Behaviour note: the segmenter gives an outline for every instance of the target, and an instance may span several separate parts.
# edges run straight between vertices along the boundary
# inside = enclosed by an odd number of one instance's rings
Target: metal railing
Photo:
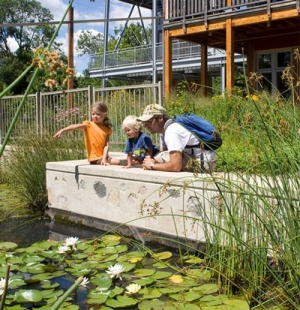
[[[192,19],[199,22],[202,18],[205,22],[210,19],[220,18],[220,15],[224,15],[237,16],[243,14],[247,14],[261,10],[269,11],[271,6],[272,8],[279,7],[293,6],[299,7],[299,0],[232,0],[232,5],[227,6],[228,0],[183,0],[181,1],[167,0],[166,5],[165,21],[163,25],[168,26],[168,23],[186,21]]]
[[[52,135],[62,128],[75,123],[81,123],[82,121],[90,119],[90,110],[94,102],[99,101],[104,101],[108,105],[109,111],[109,117],[113,125],[113,134],[110,141],[116,144],[124,144],[126,141],[126,136],[121,127],[123,119],[129,114],[140,115],[143,109],[146,105],[154,102],[162,104],[162,87],[160,82],[156,84],[145,84],[141,85],[107,88],[103,88],[89,87],[72,90],[33,94],[28,96],[23,106],[9,140],[13,140],[20,135],[32,132],[42,136],[46,132]],[[7,96],[0,99],[0,145],[7,133],[22,98],[22,96]],[[72,138],[76,137],[83,139],[82,133],[77,135],[72,135]]]
[[[152,53],[153,53],[152,44],[131,48],[121,49],[114,51],[107,51],[105,54],[105,59],[106,69],[113,68],[117,68],[127,66],[137,65],[150,62],[153,60]],[[172,50],[172,54],[173,60],[188,58],[199,57],[201,56],[201,46],[193,43],[181,41],[173,41]],[[89,70],[102,69],[103,63],[103,54],[95,54],[90,56],[89,65]],[[163,61],[163,43],[157,43],[155,49],[156,47],[156,61]],[[214,53],[211,50],[210,53]]]

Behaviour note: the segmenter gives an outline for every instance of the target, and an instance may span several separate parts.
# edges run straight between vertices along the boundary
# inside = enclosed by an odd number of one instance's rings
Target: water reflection
[[[0,222],[0,242],[15,242],[21,247],[27,247],[36,242],[50,239],[58,241],[61,241],[68,237],[74,236],[80,239],[91,238],[100,236],[103,232],[85,227],[67,223],[61,223],[57,221],[52,221],[48,216],[41,214],[31,214],[33,215],[18,217],[8,217]]]

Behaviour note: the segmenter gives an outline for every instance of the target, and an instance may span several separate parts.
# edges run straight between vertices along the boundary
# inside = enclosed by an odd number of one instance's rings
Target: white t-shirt
[[[165,125],[165,134],[161,136],[162,147],[165,144],[167,148],[168,152],[174,151],[178,151],[182,152],[184,150],[188,154],[193,155],[193,157],[200,157],[200,152],[201,150],[199,146],[199,140],[189,131],[179,124],[174,122],[170,118]],[[192,146],[195,145],[195,148],[186,148],[186,146]]]

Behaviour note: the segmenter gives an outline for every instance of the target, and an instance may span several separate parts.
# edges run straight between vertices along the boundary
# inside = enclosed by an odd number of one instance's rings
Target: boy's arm
[[[127,156],[127,166],[124,166],[124,168],[131,168],[132,164],[132,153],[128,153]]]
[[[86,126],[85,124],[73,124],[71,125],[70,125],[58,131],[53,137],[56,138],[60,138],[62,134],[68,132],[76,130],[83,130],[87,127]]]

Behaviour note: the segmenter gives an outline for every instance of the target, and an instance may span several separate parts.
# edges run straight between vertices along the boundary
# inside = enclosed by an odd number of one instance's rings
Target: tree
[[[40,22],[47,22],[53,20],[53,16],[48,9],[42,7],[38,1],[32,0],[18,0],[12,1],[4,0],[0,0],[0,22],[11,26],[6,27],[0,27],[0,85],[9,85],[31,64],[33,56],[33,50],[39,47],[45,47],[47,46],[55,31],[55,26],[48,25],[26,26],[21,24],[27,23]],[[16,94],[20,94],[24,92],[28,84],[26,80],[18,84],[13,91]],[[58,49],[60,45],[55,43],[54,43],[52,47]]]
[[[76,52],[77,50],[78,52],[78,56],[89,55],[99,52],[100,47],[102,46],[104,41],[103,35],[104,34],[100,33],[93,34],[92,31],[84,30],[79,34],[78,42],[77,40]]]

